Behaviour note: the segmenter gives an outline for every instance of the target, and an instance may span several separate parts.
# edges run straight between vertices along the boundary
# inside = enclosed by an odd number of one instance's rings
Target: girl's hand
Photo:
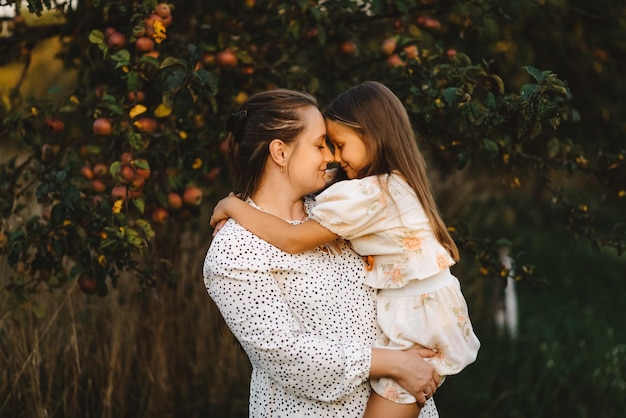
[[[213,236],[231,215],[229,215],[228,206],[229,202],[233,199],[238,199],[232,191],[228,196],[220,200],[216,205],[213,210],[210,220],[210,226],[217,229],[215,230]]]

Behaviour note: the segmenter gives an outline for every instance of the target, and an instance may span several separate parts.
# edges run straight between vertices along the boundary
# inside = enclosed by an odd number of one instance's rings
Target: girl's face
[[[295,141],[290,144],[290,157],[286,169],[292,185],[299,190],[302,196],[308,194],[315,192],[321,189],[326,185],[325,172],[329,163],[333,161],[333,156],[326,143],[326,131],[324,119],[319,110],[313,106],[307,106],[301,110],[305,124],[305,128]]]
[[[352,129],[341,124],[331,120],[327,120],[326,125],[328,136],[335,147],[335,161],[339,163],[350,179],[358,178],[359,172],[366,166],[371,163],[371,159],[368,155],[367,149],[360,135]]]

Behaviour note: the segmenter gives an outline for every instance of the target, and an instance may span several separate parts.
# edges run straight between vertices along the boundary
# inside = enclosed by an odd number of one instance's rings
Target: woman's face
[[[292,147],[291,154],[286,168],[291,182],[294,187],[298,189],[302,196],[315,192],[321,189],[327,184],[324,176],[328,164],[333,161],[333,156],[326,143],[326,129],[324,119],[319,110],[313,106],[307,106],[301,110],[305,126],[304,131],[288,146]]]
[[[334,145],[335,149],[335,153],[334,158],[340,165],[350,179],[358,178],[359,172],[371,162],[365,144],[358,133],[352,129],[341,124],[331,120],[327,120],[326,124],[328,136]]]

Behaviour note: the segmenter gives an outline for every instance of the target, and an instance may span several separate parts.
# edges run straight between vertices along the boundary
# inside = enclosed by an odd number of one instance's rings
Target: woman
[[[346,241],[338,240],[318,248],[294,255],[285,253],[250,233],[233,220],[229,220],[214,238],[204,262],[204,278],[207,289],[233,333],[249,356],[253,368],[250,393],[250,417],[362,417],[370,393],[369,378],[391,377],[416,397],[419,404],[424,405],[427,394],[433,394],[440,380],[432,368],[421,358],[435,355],[429,350],[414,348],[401,352],[371,348],[378,331],[372,291],[363,286],[363,262]],[[315,200],[304,197],[324,188],[327,164],[334,159],[326,144],[325,123],[314,98],[304,93],[281,89],[253,95],[229,120],[229,157],[233,166],[238,192],[251,205],[293,223],[304,222]],[[423,411],[422,416],[437,416],[433,401],[429,400]]]

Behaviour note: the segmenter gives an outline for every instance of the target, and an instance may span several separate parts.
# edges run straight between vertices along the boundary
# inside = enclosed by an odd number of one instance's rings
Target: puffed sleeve
[[[376,175],[359,179],[345,180],[332,185],[317,196],[317,204],[312,210],[311,215],[313,219],[332,232],[346,239],[351,240],[366,235],[378,232],[387,223],[389,214],[387,208],[390,204],[388,195],[383,190],[379,179]]]
[[[289,308],[271,272],[267,270],[267,263],[255,262],[250,252],[250,245],[233,245],[229,235],[234,228],[240,228],[239,234],[249,234],[230,220],[214,239],[205,259],[204,268],[204,279],[207,290],[219,309],[225,321],[248,355],[253,365],[266,371],[287,391],[306,398],[328,402],[339,400],[353,391],[368,378],[371,360],[371,345],[349,341],[341,341],[321,338],[305,330]],[[255,241],[251,235],[246,240]]]

